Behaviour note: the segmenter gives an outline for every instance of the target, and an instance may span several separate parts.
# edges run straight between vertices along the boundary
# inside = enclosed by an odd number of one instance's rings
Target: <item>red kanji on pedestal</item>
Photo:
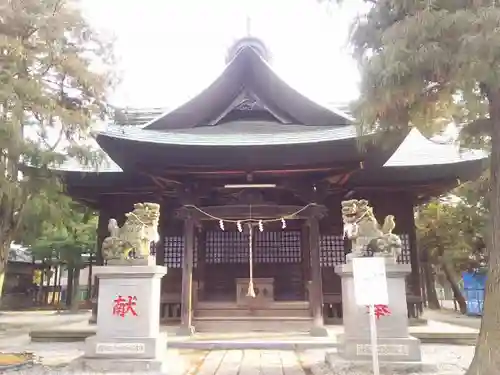
[[[137,296],[128,296],[127,299],[123,298],[120,294],[113,302],[113,315],[119,316],[123,318],[130,313],[133,317],[138,315],[134,308],[137,303]]]
[[[389,307],[387,305],[377,304],[378,305],[374,305],[375,316],[377,320],[381,318],[379,317],[386,316],[390,316],[391,314]],[[368,313],[369,313],[369,306],[367,306]]]

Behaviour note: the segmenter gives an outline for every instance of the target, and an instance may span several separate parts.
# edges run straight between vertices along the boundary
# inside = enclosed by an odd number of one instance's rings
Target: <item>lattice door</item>
[[[332,268],[339,264],[345,263],[344,242],[343,236],[335,235],[321,235],[320,238],[320,263],[322,267],[328,267]]]
[[[339,235],[322,235],[320,238],[320,262],[322,267],[334,268],[337,264],[344,264],[346,259],[345,256],[344,246],[345,244],[343,236]],[[402,243],[402,252],[397,261],[402,264],[411,264],[410,247],[409,234],[401,234],[400,236]]]
[[[254,258],[256,263],[301,263],[301,231],[287,231],[265,232],[256,231],[254,246]]]
[[[256,231],[255,236],[254,249],[256,269],[256,273],[260,274],[264,277],[274,277],[275,299],[280,300],[298,300],[304,298],[304,279],[302,263],[301,237],[301,232],[292,230],[281,230],[279,231],[266,231],[262,232]]]
[[[205,255],[207,264],[213,264],[234,263],[232,264],[248,263],[249,251],[248,235],[236,231],[232,232],[228,231],[210,231],[206,233]]]
[[[398,263],[403,264],[410,264],[411,262],[411,257],[410,240],[410,236],[407,234],[402,234],[398,236],[400,236],[402,243],[402,250],[401,254],[398,258]]]
[[[184,236],[166,236],[164,242],[164,247],[165,251],[164,256],[164,265],[170,268],[182,268],[182,264],[184,251]],[[194,261],[193,266],[196,267],[197,266],[198,240],[195,236],[194,251]]]

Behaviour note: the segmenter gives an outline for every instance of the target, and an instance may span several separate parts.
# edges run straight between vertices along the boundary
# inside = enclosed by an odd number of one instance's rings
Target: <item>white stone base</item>
[[[344,358],[334,350],[326,352],[325,361],[327,363],[331,370],[332,375],[356,374],[363,375],[373,375],[373,366],[370,359],[360,360],[349,360]],[[405,362],[404,360],[398,361],[385,362],[383,358],[379,356],[380,375],[409,375],[423,372],[426,373],[433,373],[437,371],[437,366],[431,363],[415,362]]]
[[[138,265],[110,265],[95,268],[94,272],[99,279],[98,313],[96,335],[85,339],[85,351],[81,363],[84,368],[94,372],[127,372],[160,374],[166,372],[167,335],[159,331],[159,318],[161,279],[166,273],[166,268],[162,266],[151,265],[152,258],[141,260],[147,264]]]

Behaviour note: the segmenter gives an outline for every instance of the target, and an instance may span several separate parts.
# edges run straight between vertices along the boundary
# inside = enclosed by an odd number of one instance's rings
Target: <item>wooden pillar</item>
[[[162,203],[158,226],[159,240],[155,245],[155,254],[156,264],[161,266],[165,266],[165,241],[166,235],[165,230],[168,226],[168,219],[170,214],[165,208]]]
[[[304,221],[301,232],[302,262],[303,270],[304,286],[306,294],[306,300],[311,304],[311,294],[310,290],[311,286],[311,257],[309,241],[309,230],[308,223]]]
[[[104,265],[104,261],[102,251],[102,244],[105,238],[109,235],[108,224],[110,217],[109,212],[101,210],[99,214],[97,230],[97,242],[96,265],[100,266]],[[94,285],[92,289],[91,299],[92,303],[92,314],[89,320],[89,324],[96,324],[97,320],[98,306],[98,297],[99,281],[97,277],[98,276],[94,276]]]
[[[206,256],[206,231],[203,226],[198,227],[197,240],[197,267],[196,272],[198,287],[198,296],[197,300],[204,299],[205,283]]]
[[[310,332],[311,336],[328,336],[328,333],[324,325],[323,310],[322,271],[321,273],[320,254],[320,239],[319,220],[321,216],[316,212],[308,219],[309,233],[309,242],[311,258],[311,273],[310,296],[310,301],[313,320],[313,326]]]
[[[193,275],[194,248],[195,244],[195,222],[191,215],[188,213],[184,219],[184,249],[182,267],[182,281],[181,304],[181,324],[179,334],[187,336],[194,334],[194,328],[192,324],[192,317],[193,313],[192,309]]]
[[[410,254],[410,260],[412,269],[411,274],[411,280],[412,292],[415,296],[419,297],[422,302],[417,305],[420,314],[423,314],[423,299],[422,286],[421,269],[420,258],[417,246],[416,227],[413,206],[414,201],[412,196],[408,198],[409,202],[409,206],[407,215],[407,224],[409,240]]]

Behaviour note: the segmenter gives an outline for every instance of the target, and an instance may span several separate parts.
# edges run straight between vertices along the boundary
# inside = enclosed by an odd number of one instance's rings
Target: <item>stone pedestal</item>
[[[409,336],[405,278],[411,271],[411,266],[406,264],[397,264],[391,259],[386,259],[386,270],[390,315],[381,317],[377,321],[378,349],[380,363],[392,363],[396,362],[415,363],[421,362],[421,354],[420,341],[413,337]],[[355,299],[352,262],[346,264],[337,266],[334,271],[342,278],[342,292],[343,314],[344,334],[339,337],[339,355],[348,360],[371,361],[370,326],[368,308],[357,305]]]
[[[161,373],[166,372],[166,365],[164,361],[167,347],[167,338],[165,334],[161,334],[159,324],[161,279],[167,272],[166,267],[154,265],[149,262],[141,262],[146,265],[110,265],[94,268],[94,272],[99,279],[98,310],[96,335],[88,338],[85,343],[85,353],[83,359],[84,366],[91,371],[102,372],[148,372]]]

